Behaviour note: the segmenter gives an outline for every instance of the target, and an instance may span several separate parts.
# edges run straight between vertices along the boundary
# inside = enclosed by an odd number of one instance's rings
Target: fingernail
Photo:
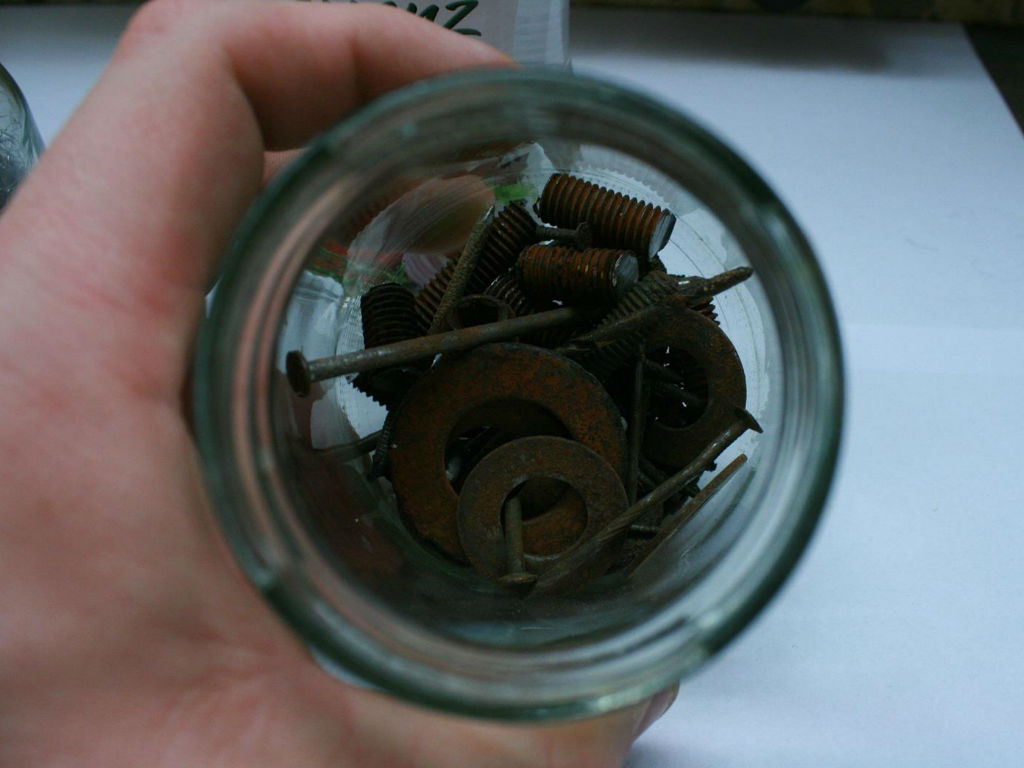
[[[677,697],[679,686],[675,685],[662,691],[654,696],[651,700],[644,715],[641,719],[636,729],[634,738],[638,738],[642,734],[652,725],[665,714]]]

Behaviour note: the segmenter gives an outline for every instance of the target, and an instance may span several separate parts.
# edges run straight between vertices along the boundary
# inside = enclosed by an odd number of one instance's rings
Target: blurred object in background
[[[805,14],[946,21],[1024,27],[1024,3],[1019,0],[570,0],[573,6],[640,7],[704,11],[771,12],[793,12]],[[492,44],[527,64],[558,64],[557,43],[539,41],[533,34],[549,19],[556,24],[564,18],[561,14],[569,0],[463,0],[442,5],[390,0],[303,0],[307,2],[386,2],[460,31],[477,30]],[[140,0],[0,0],[0,5],[137,5]],[[491,34],[483,30],[493,24],[485,16],[504,19],[500,24],[507,30]],[[508,23],[508,7],[516,17],[514,24],[525,23],[526,34]],[[561,32],[557,25],[548,28],[556,41]],[[518,51],[512,50],[511,41],[515,35],[520,41]]]
[[[19,182],[24,178],[42,150],[43,144],[39,133],[27,104],[18,86],[4,67],[0,63],[0,210],[4,207],[12,195]]]
[[[562,67],[568,64],[568,14],[569,0],[466,0],[436,4],[387,0],[356,0],[360,2],[375,2],[395,6],[459,33],[480,38],[523,64]],[[309,0],[313,2],[323,2],[329,0]]]
[[[1024,4],[1018,0],[572,0],[575,5],[586,5],[675,8],[679,9],[727,11],[788,11],[813,14],[954,21],[962,22],[1024,26]]]

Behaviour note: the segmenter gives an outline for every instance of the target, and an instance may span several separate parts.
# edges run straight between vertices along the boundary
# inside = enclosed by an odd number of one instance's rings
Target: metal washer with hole
[[[503,527],[503,510],[506,500],[529,479],[542,478],[559,480],[575,490],[582,497],[586,518],[584,530],[575,543],[588,539],[628,507],[628,500],[619,474],[597,453],[579,442],[551,436],[534,436],[511,441],[488,454],[469,475],[461,491],[458,506],[458,527],[463,549],[470,562],[480,573],[496,581],[506,574],[508,545]],[[588,562],[578,575],[583,583],[600,575],[610,565],[617,553],[617,548],[608,548],[601,557]],[[560,555],[542,559],[542,572],[559,563]],[[571,545],[562,556],[573,550]]]
[[[626,462],[626,441],[623,423],[616,405],[597,379],[580,365],[549,350],[517,343],[496,343],[444,359],[409,392],[396,414],[390,454],[392,484],[405,519],[420,535],[451,556],[464,561],[457,520],[458,494],[446,475],[446,447],[453,436],[481,426],[499,427],[513,438],[538,434],[529,412],[546,416],[538,421],[556,422],[564,436],[593,450],[622,478]]]

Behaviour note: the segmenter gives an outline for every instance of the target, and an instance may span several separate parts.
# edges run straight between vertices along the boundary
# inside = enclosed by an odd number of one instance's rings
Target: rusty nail
[[[450,279],[426,333],[431,334],[437,333],[444,325],[448,315],[465,293],[467,285],[479,261],[481,253],[494,221],[494,212],[492,208],[473,228],[462,250]]]
[[[376,285],[368,290],[360,299],[360,307],[365,349],[418,337],[421,333],[415,309],[414,295],[408,287],[397,283],[390,282]],[[418,369],[394,368],[356,376],[352,382],[354,386],[380,404],[390,407],[400,400],[421,374]]]
[[[689,277],[679,278],[680,291],[692,301],[702,299],[710,298],[736,286],[748,279],[754,273],[751,267],[738,267],[707,278],[699,277]]]
[[[628,448],[627,471],[625,486],[629,504],[634,504],[637,499],[639,472],[639,462],[643,440],[643,432],[645,421],[646,390],[644,376],[644,364],[645,356],[642,350],[634,366],[632,401],[630,421],[628,427]]]
[[[500,578],[500,583],[510,586],[521,587],[533,584],[536,580],[536,576],[526,571],[523,538],[522,509],[518,496],[514,495],[507,499],[504,505],[504,531],[506,546],[508,573]]]
[[[370,480],[388,476],[390,469],[390,454],[396,411],[391,409],[385,418],[381,429],[378,434],[368,476]]]
[[[637,344],[644,341],[642,330],[647,330],[647,326],[630,333],[627,325],[618,325],[621,321],[671,297],[672,306],[689,307],[688,298],[681,296],[678,280],[662,272],[650,272],[601,319],[593,334],[600,334],[615,326],[621,329],[621,333],[616,333],[612,342],[594,347],[584,361],[585,366],[601,380],[606,380],[630,362]]]
[[[446,319],[447,327],[454,330],[507,320],[512,315],[511,310],[507,303],[496,297],[483,294],[470,294],[461,298],[450,310]]]
[[[742,408],[736,408],[734,421],[686,466],[612,520],[560,560],[558,564],[540,577],[535,588],[538,593],[570,590],[582,587],[577,572],[620,540],[640,517],[661,504],[703,473],[723,451],[747,430],[762,431],[760,426],[751,414]]]
[[[672,382],[660,381],[651,383],[651,388],[654,393],[660,395],[675,398],[688,407],[698,409],[703,408],[706,404],[705,400],[679,387],[682,385]]]
[[[688,306],[684,297],[677,295],[668,295],[659,298],[655,303],[640,308],[625,316],[619,316],[610,322],[601,325],[591,332],[574,337],[566,344],[557,349],[558,353],[570,356],[598,351],[612,342],[620,342],[633,334],[641,333],[647,328],[664,319],[680,308],[684,308]]]
[[[728,336],[708,318],[691,310],[685,310],[679,314],[676,322],[662,324],[652,329],[646,340],[648,350],[669,350],[669,365],[675,365],[691,391],[707,401],[700,412],[669,418],[667,413],[659,412],[659,400],[652,400],[653,410],[645,431],[644,453],[663,465],[674,468],[683,468],[734,420],[735,408],[746,404],[746,381],[741,361]],[[679,403],[679,397],[674,393],[670,401],[661,400],[661,405],[674,410],[672,403]],[[705,383],[700,388],[692,385]]]
[[[504,208],[492,221],[488,232],[475,258],[475,265],[466,264],[463,268],[471,273],[467,284],[460,292],[481,293],[491,281],[511,268],[522,249],[533,241],[536,223],[522,202],[513,202]],[[423,328],[428,328],[439,314],[438,309],[459,267],[460,255],[447,263],[416,295],[416,311]],[[471,245],[474,239],[472,235],[465,245]]]
[[[726,448],[748,430],[762,432],[761,427],[750,413],[742,408],[735,408],[735,417],[731,424],[713,440],[687,465],[669,478],[660,486],[642,499],[635,507],[646,506],[641,513],[654,504],[662,502],[683,488],[705,471]],[[622,517],[626,517],[629,510]]]
[[[744,454],[740,454],[718,473],[672,517],[657,531],[653,539],[646,548],[626,570],[627,575],[635,571],[651,558],[663,545],[672,536],[687,522],[693,518],[696,514],[717,492],[746,462],[748,457]],[[640,526],[633,526],[632,530]]]
[[[488,343],[511,339],[526,333],[547,329],[588,318],[589,314],[581,308],[564,307],[558,309],[454,331],[430,335],[341,355],[309,361],[299,350],[290,351],[286,357],[286,371],[289,382],[296,394],[303,397],[308,396],[312,383],[345,375],[405,364],[447,352],[460,351]]]
[[[641,454],[639,461],[640,479],[649,492],[663,483],[669,476],[669,472],[657,466]],[[691,497],[696,492],[693,488],[694,483],[689,486],[684,487],[681,492]]]
[[[314,449],[316,453],[329,456],[333,459],[339,461],[348,461],[358,458],[374,451],[378,441],[381,431],[378,430],[352,442],[323,449]]]
[[[660,381],[653,382],[651,388],[677,398],[688,407],[699,408],[706,406],[706,401],[696,395],[681,388],[685,383],[683,377],[674,370],[649,360],[644,361],[645,370]]]
[[[590,248],[593,242],[593,233],[589,223],[584,221],[578,224],[575,229],[568,228],[550,227],[538,223],[535,237],[541,241],[554,241],[571,245],[580,251]]]

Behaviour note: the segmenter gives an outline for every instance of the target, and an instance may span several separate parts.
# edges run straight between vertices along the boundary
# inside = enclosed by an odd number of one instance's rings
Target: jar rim
[[[585,716],[631,704],[676,681],[728,643],[772,598],[796,564],[819,520],[837,460],[843,407],[842,366],[838,327],[821,271],[799,227],[773,192],[736,153],[686,115],[651,98],[604,81],[555,71],[491,69],[458,73],[415,83],[375,100],[317,138],[298,160],[274,179],[245,216],[225,262],[210,316],[200,335],[194,381],[197,442],[202,453],[214,510],[240,563],[263,594],[330,667],[351,671],[361,680],[425,704],[465,714],[515,719]],[[680,629],[671,619],[647,630],[648,665],[643,674],[607,658],[602,678],[591,669],[592,682],[576,682],[585,695],[517,700],[524,690],[498,687],[493,680],[456,680],[441,684],[429,674],[409,673],[418,663],[429,671],[429,662],[408,660],[397,673],[386,658],[372,653],[352,635],[341,641],[297,594],[308,587],[297,573],[274,572],[254,551],[239,516],[251,489],[230,475],[238,469],[237,442],[248,438],[230,412],[229,395],[239,380],[235,366],[238,339],[221,331],[237,322],[228,315],[244,304],[254,288],[250,256],[264,233],[265,224],[297,199],[307,178],[326,168],[350,140],[379,121],[438,98],[485,101],[499,93],[508,98],[530,98],[536,106],[574,104],[606,109],[613,115],[643,121],[645,136],[662,148],[682,140],[690,151],[701,156],[725,200],[742,200],[744,205],[730,214],[739,226],[755,226],[762,241],[784,257],[782,267],[799,277],[805,287],[798,310],[814,339],[817,371],[806,372],[815,397],[810,417],[804,481],[788,491],[792,507],[784,541],[739,580],[713,620],[699,627],[700,637],[683,651],[671,637]]]
[[[16,106],[21,112],[21,133],[20,142],[30,150],[32,162],[43,151],[43,142],[28,103],[19,85],[7,69],[0,62],[0,90],[7,90],[14,100]]]

